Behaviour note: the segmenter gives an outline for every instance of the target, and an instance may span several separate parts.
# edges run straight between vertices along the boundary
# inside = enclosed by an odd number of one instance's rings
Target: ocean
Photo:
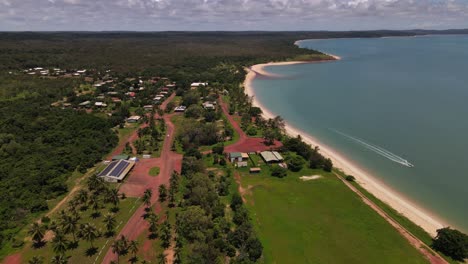
[[[255,78],[252,84],[258,101],[272,112],[285,118],[288,123],[306,132],[333,149],[421,207],[431,212],[450,225],[468,233],[468,36],[435,36],[352,39],[307,40],[297,42],[300,47],[313,49],[340,56],[343,60],[323,63],[303,64],[265,67],[266,71],[283,76],[279,78]]]

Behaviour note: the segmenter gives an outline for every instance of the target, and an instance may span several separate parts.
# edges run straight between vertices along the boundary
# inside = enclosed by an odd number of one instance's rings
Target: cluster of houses
[[[74,77],[86,76],[87,70],[86,69],[70,70],[65,70],[58,68],[51,68],[37,67],[33,67],[35,68],[31,68],[23,70],[24,73],[29,75],[48,76],[55,76]]]
[[[259,155],[266,164],[277,164],[282,167],[287,168],[286,162],[284,164],[284,159],[280,153],[276,151],[263,151],[259,152],[253,152],[249,153],[241,152],[231,152],[226,154],[230,162],[234,164],[235,166],[240,168],[243,167],[248,167],[248,162],[250,158],[250,155]],[[257,173],[261,172],[261,167],[252,167],[248,169],[250,173]]]

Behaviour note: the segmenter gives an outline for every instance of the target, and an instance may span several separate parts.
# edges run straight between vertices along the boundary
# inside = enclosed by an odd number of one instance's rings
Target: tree
[[[286,177],[287,175],[287,170],[282,167],[278,166],[273,166],[271,169],[271,175],[275,177],[282,178]]]
[[[160,240],[161,238],[163,248],[168,248],[170,245],[171,237],[172,239],[171,227],[170,223],[167,221],[166,221],[162,224],[160,232]]]
[[[45,227],[36,222],[34,222],[31,226],[28,231],[28,234],[32,236],[32,239],[34,243],[35,248],[43,243],[43,239],[46,231]]]
[[[56,256],[54,256],[51,260],[51,264],[67,264],[68,262],[68,258],[69,260],[70,256],[58,255]]]
[[[106,227],[106,234],[109,236],[113,234],[114,233],[114,229],[116,225],[116,221],[114,216],[112,214],[108,214],[104,217],[103,221]]]
[[[62,256],[63,255],[64,255],[68,247],[68,241],[65,237],[64,235],[61,231],[57,231],[59,232],[56,232],[52,242],[53,251],[57,254]]]
[[[93,217],[98,217],[99,215],[99,211],[98,211],[100,207],[100,203],[99,198],[97,194],[93,194],[89,199],[89,207],[90,205],[94,212],[93,215]]]
[[[333,164],[331,159],[327,158],[327,160],[326,158],[323,165],[323,169],[327,172],[331,172],[333,167]]]
[[[149,228],[150,236],[154,238],[156,238],[158,234],[158,226],[159,216],[154,213],[155,212],[150,212],[148,215],[148,216],[147,220],[149,224]]]
[[[437,235],[433,241],[432,247],[437,250],[451,257],[456,260],[461,261],[468,257],[468,235],[465,234],[457,230],[447,227],[437,230]]]
[[[212,152],[215,154],[222,155],[224,152],[224,145],[222,144],[218,144],[216,145],[212,148]]]
[[[111,246],[112,250],[113,253],[117,255],[117,262],[118,264],[121,255],[123,255],[127,254],[129,247],[129,243],[128,239],[124,236],[122,235],[120,239],[116,240],[115,240]]]
[[[76,234],[78,230],[78,226],[79,216],[71,215],[66,215],[64,219],[62,219],[61,224],[60,222],[63,232],[66,234],[72,234],[73,238],[73,243],[75,243],[77,242],[76,238]]]
[[[288,167],[291,171],[296,172],[300,171],[305,163],[304,159],[300,156],[297,155],[297,156],[292,157],[287,163]]]
[[[167,189],[166,185],[162,184],[159,187],[159,202],[164,203],[166,200],[168,195],[167,193]]]
[[[97,176],[98,175],[94,174],[93,175],[89,177],[87,181],[87,185],[88,189],[92,191],[96,191],[102,188],[104,183],[102,178]]]
[[[149,209],[151,205],[152,191],[152,190],[148,188],[148,189],[145,190],[142,198],[143,202],[146,206],[147,211]]]
[[[164,253],[159,253],[157,257],[158,264],[166,264],[167,262],[167,257],[166,259],[167,255]]]
[[[105,201],[114,205],[113,209],[112,207],[113,211],[117,211],[116,208],[118,209],[118,206],[120,202],[118,191],[117,189],[109,189],[106,195]]]
[[[43,264],[44,262],[44,258],[42,257],[35,256],[31,258],[28,262],[28,264]]]
[[[266,129],[263,134],[265,140],[267,144],[271,145],[273,144],[276,137],[276,133],[271,129]]]
[[[136,254],[138,253],[139,249],[138,241],[132,240],[129,244],[128,249],[133,255],[133,259],[136,259]]]
[[[236,210],[241,206],[243,205],[243,201],[241,196],[237,192],[232,195],[232,196],[230,205],[231,209],[235,211]]]
[[[93,242],[99,237],[99,233],[96,227],[92,224],[90,223],[86,223],[88,224],[82,225],[81,230],[81,235],[86,241],[90,242],[91,246],[91,248],[94,248]]]
[[[261,257],[263,249],[263,247],[261,243],[258,238],[257,238],[252,237],[248,239],[246,245],[246,250],[249,256],[249,259],[254,262],[255,262]]]

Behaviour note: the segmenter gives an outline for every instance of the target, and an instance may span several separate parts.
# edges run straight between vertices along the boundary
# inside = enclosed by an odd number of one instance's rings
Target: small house
[[[199,88],[201,86],[208,86],[208,83],[204,82],[195,82],[191,84],[191,88],[192,90],[195,89]]]
[[[145,109],[143,110],[148,111],[152,111],[153,109],[153,105],[146,105],[142,107]]]
[[[228,154],[228,157],[231,163],[240,162],[248,160],[249,157],[247,153],[236,152],[232,152]]]
[[[250,168],[249,171],[251,174],[256,173],[260,173],[261,172],[261,168],[257,167],[253,167],[255,168]]]
[[[204,109],[209,110],[215,110],[215,107],[213,103],[209,102],[204,102],[202,105]]]
[[[179,106],[175,108],[174,111],[175,112],[184,112],[186,110],[186,106]]]
[[[142,117],[138,116],[134,115],[136,116],[132,116],[128,118],[127,117],[127,122],[130,123],[137,123],[141,118]]]
[[[280,153],[279,153],[276,151],[264,151],[260,153],[260,155],[265,162],[268,163],[279,163],[283,161],[284,160]]]

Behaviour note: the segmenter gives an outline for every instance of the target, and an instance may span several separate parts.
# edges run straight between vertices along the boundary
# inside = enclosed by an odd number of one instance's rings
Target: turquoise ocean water
[[[292,125],[308,133],[327,145],[336,150],[386,184],[455,227],[468,233],[468,36],[425,36],[421,37],[358,39],[307,40],[299,42],[300,47],[314,49],[341,56],[343,60],[334,62],[267,67],[266,71],[285,76],[278,79],[257,78],[252,82],[258,100],[274,113],[283,117]]]

